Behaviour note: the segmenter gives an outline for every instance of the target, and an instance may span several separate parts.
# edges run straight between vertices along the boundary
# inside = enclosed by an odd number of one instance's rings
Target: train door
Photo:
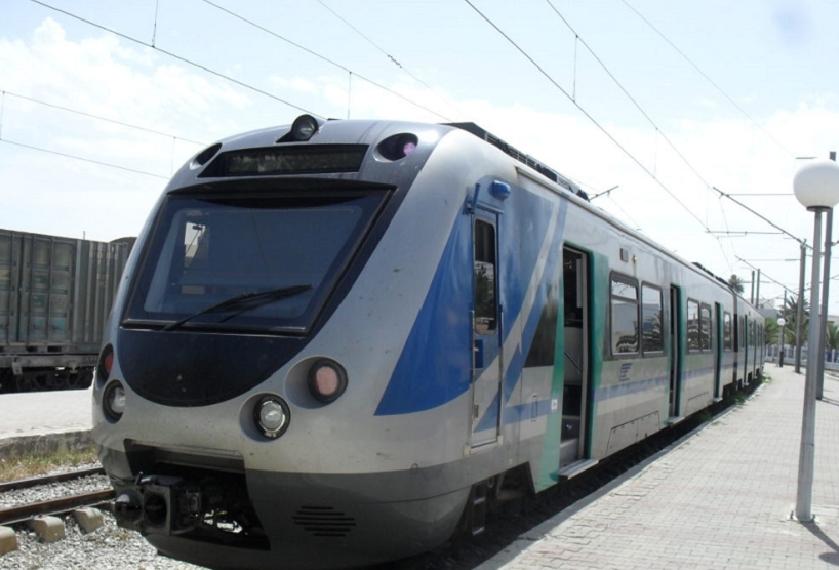
[[[588,319],[588,264],[587,255],[566,247],[563,250],[563,328],[564,374],[562,404],[562,421],[560,451],[560,466],[567,467],[574,462],[585,458],[589,419],[591,413],[588,367],[589,326]]]
[[[498,269],[497,254],[498,250],[497,215],[477,208],[473,217],[473,299],[472,322],[472,359],[473,365],[472,390],[473,394],[471,440],[472,447],[493,443],[497,440],[500,427],[500,394],[503,364],[501,320],[501,308],[498,301],[498,287],[497,283]]]
[[[684,321],[682,312],[681,293],[679,286],[671,285],[670,298],[670,316],[669,320],[670,330],[670,360],[669,383],[669,417],[677,417],[679,413],[679,397],[681,385],[681,376],[682,364],[684,355],[682,351],[682,325]]]
[[[743,323],[742,329],[743,335],[742,339],[743,345],[743,372],[744,370],[743,381],[744,385],[748,384],[749,377],[748,373],[749,363],[749,354],[750,356],[749,344],[751,341],[749,335],[749,321],[748,317],[744,315],[741,322]]]
[[[723,339],[723,332],[722,327],[723,321],[722,316],[722,312],[720,303],[715,303],[714,322],[712,328],[713,332],[712,337],[714,341],[712,347],[714,351],[714,399],[720,398],[721,388],[721,370]]]

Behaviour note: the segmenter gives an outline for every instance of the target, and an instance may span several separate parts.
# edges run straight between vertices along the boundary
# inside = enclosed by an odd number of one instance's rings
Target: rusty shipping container
[[[120,278],[135,238],[123,238],[108,243],[10,231],[0,229],[0,393],[9,392],[88,387],[100,347],[103,328],[112,306]]]

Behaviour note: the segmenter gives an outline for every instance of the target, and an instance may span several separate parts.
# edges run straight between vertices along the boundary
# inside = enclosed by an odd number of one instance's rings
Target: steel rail
[[[87,476],[105,474],[104,468],[100,467],[94,467],[43,476],[33,477],[14,481],[4,482],[0,482],[0,493],[7,492],[13,490],[29,488],[59,482],[64,482],[82,478]]]
[[[109,502],[114,496],[114,489],[104,489],[102,490],[31,503],[0,509],[0,525],[15,525],[23,523],[37,516],[44,515],[57,515],[64,514],[76,508],[84,506],[94,506]]]

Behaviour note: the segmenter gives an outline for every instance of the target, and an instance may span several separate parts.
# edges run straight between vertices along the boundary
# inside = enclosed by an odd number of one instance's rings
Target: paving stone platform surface
[[[0,439],[43,435],[84,430],[90,430],[92,425],[91,408],[91,390],[82,390],[10,394],[0,394]]]
[[[584,499],[523,536],[481,567],[514,569],[553,568],[594,569],[789,569],[834,568],[839,566],[839,378],[827,375],[824,400],[817,403],[813,510],[816,522],[803,524],[790,519],[796,498],[804,377],[789,367],[766,366],[769,378],[745,404],[734,407],[638,469],[619,480],[593,498]]]

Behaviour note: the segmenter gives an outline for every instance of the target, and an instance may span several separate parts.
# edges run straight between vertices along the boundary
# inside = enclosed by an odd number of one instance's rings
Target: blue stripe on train
[[[425,300],[413,325],[385,392],[375,411],[375,416],[408,413],[430,409],[446,403],[468,391],[472,374],[471,325],[469,317],[472,306],[472,258],[471,215],[458,215],[455,220]],[[539,250],[550,222],[551,204],[547,200],[520,188],[516,188],[499,216],[499,266],[498,277],[500,302],[504,305],[504,322],[511,323],[518,317],[528,285],[537,261]],[[510,381],[512,385],[508,387],[505,376],[505,392],[511,393],[524,362],[522,357],[514,367],[511,361],[509,370],[520,370]],[[560,212],[562,227],[558,226],[557,236],[561,235],[568,203],[560,199]],[[537,311],[532,327],[536,325],[542,304],[536,302],[532,310]],[[522,343],[523,348],[528,348],[533,332],[526,329],[527,343]]]

